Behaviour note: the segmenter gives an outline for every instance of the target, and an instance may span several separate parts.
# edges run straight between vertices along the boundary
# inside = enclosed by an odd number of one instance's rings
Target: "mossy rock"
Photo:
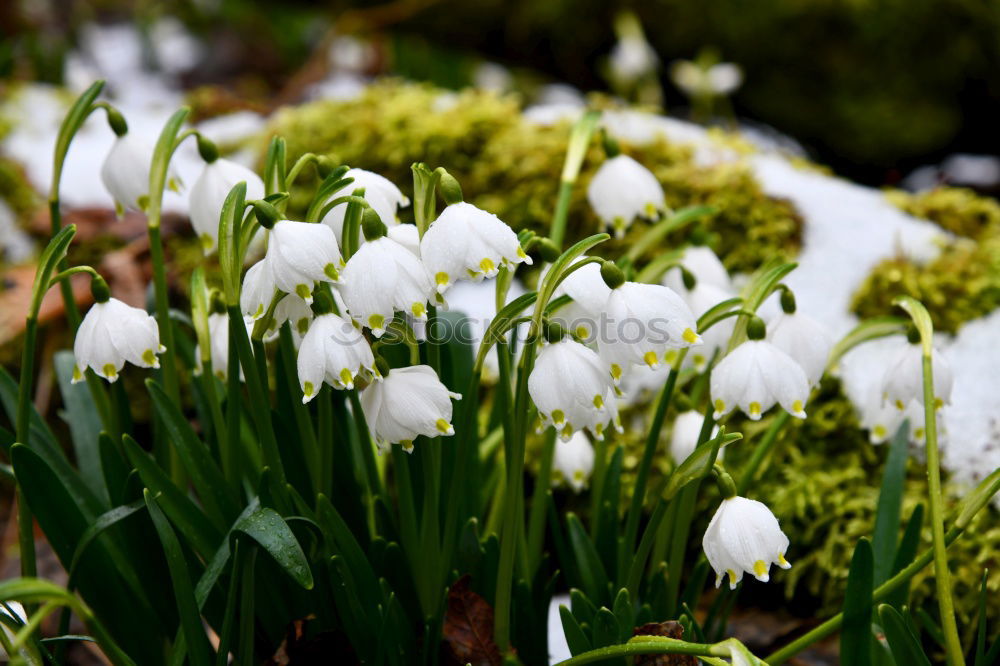
[[[922,194],[890,193],[889,198],[906,212],[933,221],[957,236],[943,248],[939,257],[924,265],[899,257],[883,261],[871,273],[853,299],[852,310],[863,318],[893,312],[892,302],[897,296],[905,294],[921,300],[927,307],[937,330],[954,333],[966,322],[987,315],[1000,305],[1000,207],[995,200],[977,195],[969,190],[956,188],[939,188]]]
[[[355,100],[316,102],[278,112],[268,131],[287,140],[289,161],[307,152],[325,153],[336,162],[375,171],[395,182],[405,192],[411,190],[411,163],[418,161],[447,168],[461,183],[467,200],[500,216],[515,228],[546,232],[552,216],[569,133],[569,124],[542,128],[521,119],[519,97],[471,90],[448,94],[429,86],[389,80],[374,84]],[[730,164],[703,167],[695,163],[691,149],[661,140],[645,147],[624,143],[621,148],[651,169],[664,187],[668,204],[675,209],[697,204],[711,204],[717,212],[702,222],[718,239],[717,250],[731,271],[752,271],[773,255],[795,256],[801,240],[801,219],[789,202],[766,196],[746,166]],[[602,227],[585,199],[586,186],[604,158],[597,141],[592,142],[569,208],[569,241],[594,233]],[[304,189],[293,193],[293,209],[305,207],[308,194]],[[614,255],[632,239],[605,245],[604,254]],[[640,234],[646,225],[637,222],[629,235]]]

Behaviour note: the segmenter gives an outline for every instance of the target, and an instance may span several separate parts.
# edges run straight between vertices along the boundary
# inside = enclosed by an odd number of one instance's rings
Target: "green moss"
[[[476,91],[443,94],[430,86],[384,81],[373,86],[356,100],[317,102],[279,112],[269,130],[286,138],[290,161],[307,152],[322,152],[338,162],[379,172],[408,192],[411,180],[410,165],[415,161],[444,166],[458,178],[468,201],[494,212],[517,229],[547,230],[552,215],[569,132],[568,123],[549,128],[535,126],[521,120],[519,98]],[[646,146],[621,145],[624,152],[632,155],[652,170],[663,184],[669,205],[675,209],[695,204],[713,204],[719,211],[704,224],[718,237],[717,250],[731,270],[750,271],[775,254],[794,255],[799,245],[801,222],[790,203],[766,196],[747,168],[738,165],[698,166],[689,148],[662,141]],[[585,200],[586,185],[604,157],[596,142],[592,143],[569,209],[569,240],[596,232],[601,226]],[[293,194],[293,206],[304,207],[308,194],[305,188]],[[630,238],[606,246],[606,253],[613,256]],[[632,226],[631,235],[642,233],[644,223]],[[667,242],[680,242],[680,236]]]
[[[886,196],[891,202],[909,214],[932,221],[952,233],[976,239],[983,234],[1000,234],[1000,205],[995,199],[978,195],[972,190],[965,188],[939,187],[928,191],[914,194],[898,190],[889,191]]]
[[[41,204],[41,199],[28,181],[20,165],[11,160],[0,157],[0,196],[20,219],[24,220],[34,213]]]

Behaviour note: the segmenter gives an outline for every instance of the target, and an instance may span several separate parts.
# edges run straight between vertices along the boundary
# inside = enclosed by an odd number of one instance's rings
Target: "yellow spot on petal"
[[[124,206],[120,202],[116,200],[114,205],[116,216],[116,218],[121,218],[125,215],[125,210]]]
[[[567,423],[562,429],[561,433],[564,438],[568,438],[572,435],[573,431],[571,424]]]
[[[151,366],[156,364],[156,357],[152,349],[146,349],[142,354],[142,361]]]
[[[617,364],[612,363],[610,369],[611,375],[615,382],[619,381],[622,376],[622,368]]]
[[[170,177],[167,181],[167,189],[173,192],[179,192],[180,186],[179,181],[174,177]]]
[[[573,471],[573,480],[577,482],[582,483],[585,479],[585,474],[583,470],[578,470]]]
[[[516,256],[521,259],[527,259],[527,256],[524,250],[519,246],[518,247],[516,252]]]
[[[732,587],[736,585],[737,580],[737,576],[735,571],[731,569],[727,569],[726,573],[728,574],[730,586]]]
[[[78,382],[83,379],[83,374],[78,366],[74,365],[72,376],[72,382]]]
[[[102,370],[104,375],[109,381],[113,381],[117,379],[118,374],[117,370],[113,364],[108,363],[103,366]]]
[[[150,201],[149,196],[144,194],[145,195],[140,195],[137,199],[137,204],[139,209],[145,211],[148,206]]]
[[[792,413],[801,413],[803,410],[803,404],[801,400],[795,400],[792,405]]]
[[[757,560],[754,564],[754,571],[755,575],[759,577],[767,574],[768,570],[766,563],[762,560]]]
[[[426,314],[426,306],[422,303],[413,303],[411,310],[414,316],[418,318],[423,318]]]
[[[574,332],[575,336],[582,339],[587,339],[590,335],[590,331],[587,326],[581,325],[576,328]]]
[[[649,367],[654,368],[658,367],[659,361],[656,354],[654,351],[647,351],[643,356],[643,360]]]
[[[759,417],[761,413],[761,407],[760,403],[755,401],[749,404],[749,415],[752,417]]]
[[[714,407],[716,412],[721,414],[725,412],[725,405],[724,401],[720,399],[716,399],[714,402]]]
[[[873,429],[873,434],[878,438],[883,438],[887,436],[887,429],[882,425],[876,425]]]
[[[305,381],[303,385],[303,392],[305,397],[312,397],[314,393],[315,388],[312,382]]]
[[[368,326],[373,330],[383,330],[385,322],[385,317],[380,314],[373,314],[368,319]]]
[[[895,402],[895,406],[900,410],[904,410],[905,406],[902,401],[897,399]]]
[[[600,409],[604,408],[604,403],[603,399],[601,395],[595,395],[593,401],[595,408]]]
[[[454,431],[452,426],[449,422],[442,418],[438,418],[435,423],[435,426],[438,431],[444,434],[452,434]]]
[[[300,284],[295,287],[295,291],[298,296],[307,302],[311,302],[312,295],[311,286],[304,284]]]
[[[779,555],[777,561],[778,565],[784,568],[790,568],[791,564],[785,558],[783,553]]]
[[[675,350],[669,350],[664,353],[664,360],[666,364],[672,365],[676,360],[678,356],[678,352]]]
[[[682,335],[683,339],[690,344],[693,344],[699,341],[698,335],[690,328],[686,328]]]
[[[651,202],[645,203],[644,209],[647,217],[651,218],[655,217],[657,212],[657,208],[655,204]]]
[[[595,436],[598,441],[603,441],[604,435],[604,424],[599,423],[594,426],[594,430]]]
[[[296,323],[296,328],[300,335],[305,335],[308,330],[310,321],[308,317],[301,317]]]
[[[343,368],[340,373],[339,376],[341,382],[345,387],[349,389],[353,388],[354,382],[354,376],[348,368]]]
[[[943,400],[940,398],[935,398],[934,401],[934,407],[936,410],[942,408],[944,404]]]
[[[438,272],[435,276],[435,281],[438,286],[444,286],[450,283],[450,279],[448,273],[444,272]]]
[[[204,252],[210,252],[214,246],[214,241],[210,234],[201,234],[199,239]]]
[[[336,266],[332,263],[328,263],[324,268],[324,274],[328,277],[335,282],[339,280],[339,273]]]
[[[551,416],[553,424],[558,427],[562,426],[565,420],[565,413],[561,410],[557,409],[553,411]]]
[[[264,314],[264,309],[263,304],[259,304],[257,309],[255,311],[252,316],[254,319],[258,319],[260,317]]]
[[[412,453],[414,446],[412,440],[402,440],[400,443],[404,451],[408,453]]]
[[[485,258],[480,261],[479,266],[482,272],[486,274],[492,273],[496,271],[496,266],[493,260],[489,258]]]
[[[466,269],[469,277],[474,279],[480,276],[480,273],[477,272],[470,269]]]

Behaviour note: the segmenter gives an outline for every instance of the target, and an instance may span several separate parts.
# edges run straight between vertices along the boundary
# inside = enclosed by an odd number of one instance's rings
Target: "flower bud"
[[[464,202],[462,190],[460,185],[456,179],[447,171],[442,166],[435,170],[440,176],[439,187],[442,197],[448,205]]]
[[[780,303],[782,310],[785,314],[794,314],[796,311],[796,300],[793,292],[790,289],[786,288],[782,290],[780,298]]]
[[[91,281],[91,292],[96,303],[104,303],[108,301],[110,297],[110,293],[108,285],[104,278],[100,276],[94,276]]]
[[[363,212],[361,224],[365,239],[370,242],[387,235],[387,228],[374,208],[370,207],[366,207]]]
[[[198,151],[200,155],[205,162],[210,164],[217,160],[219,156],[217,147],[213,142],[199,133],[196,135]]]
[[[606,260],[602,263],[600,271],[602,277],[609,288],[615,289],[621,286],[625,281],[625,276],[622,270],[610,261]]]
[[[557,260],[561,253],[560,249],[554,242],[547,238],[540,238],[537,243],[536,248],[537,251],[542,260],[547,263],[552,263]]]
[[[747,335],[748,339],[753,341],[762,340],[766,337],[766,327],[761,317],[753,316],[747,324]]]
[[[119,137],[123,136],[128,133],[128,125],[123,116],[118,110],[109,106],[104,108],[106,109],[108,123],[115,135]]]

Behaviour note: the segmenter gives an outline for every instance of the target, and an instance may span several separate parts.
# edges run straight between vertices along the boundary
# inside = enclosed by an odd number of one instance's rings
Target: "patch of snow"
[[[0,256],[9,263],[16,264],[26,260],[30,257],[33,251],[33,244],[29,236],[18,226],[16,215],[2,198],[0,200]]]

